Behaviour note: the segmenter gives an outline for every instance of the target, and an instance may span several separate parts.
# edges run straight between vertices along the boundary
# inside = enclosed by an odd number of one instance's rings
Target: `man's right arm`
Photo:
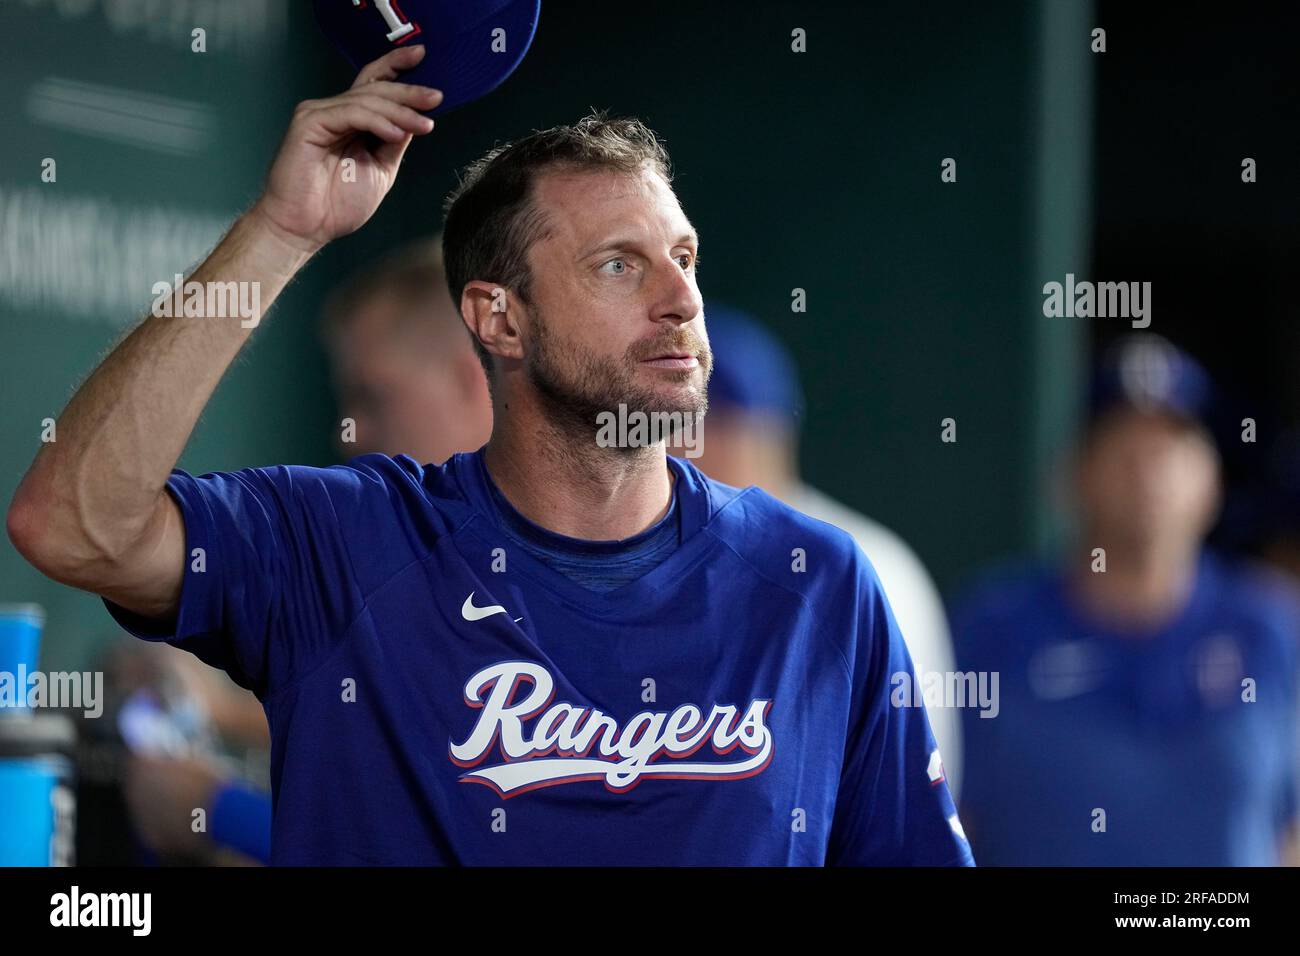
[[[153,618],[172,618],[178,609],[185,563],[185,530],[181,512],[164,487],[204,406],[255,326],[237,319],[150,316],[113,350],[76,393],[56,423],[56,440],[43,445],[15,494],[6,518],[10,539],[27,560],[53,579],[103,596],[129,610]],[[416,111],[436,106],[441,96],[428,88],[390,82],[424,56],[421,47],[402,48],[365,67],[348,93],[299,105],[268,177],[265,193],[186,282],[256,282],[264,311],[311,256],[328,241],[356,230],[369,219],[390,188],[411,136],[429,132],[433,123]],[[345,181],[338,171],[345,157],[356,162],[356,176]],[[372,133],[378,143],[362,149],[359,136]]]
[[[19,551],[36,567],[62,583],[99,593],[131,610],[150,617],[166,617],[174,613],[179,598],[184,562],[185,533],[179,509],[163,488],[205,404],[252,330],[235,318],[178,318],[150,316],[122,341],[82,385],[57,420],[55,441],[44,444],[16,493],[8,515],[9,533]],[[307,254],[275,235],[255,209],[235,223],[228,235],[188,282],[259,281],[262,296],[272,300],[307,259]]]

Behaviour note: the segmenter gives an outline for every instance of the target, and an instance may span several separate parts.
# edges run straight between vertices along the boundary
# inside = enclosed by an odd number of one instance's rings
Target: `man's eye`
[[[613,259],[603,264],[600,268],[608,274],[617,275],[623,275],[627,270],[627,264],[625,260],[619,259]],[[608,267],[616,266],[620,268],[612,270]]]
[[[683,269],[688,269],[694,266],[698,266],[698,257],[693,258],[691,254],[687,253],[686,254],[682,254],[677,257],[681,263]]]

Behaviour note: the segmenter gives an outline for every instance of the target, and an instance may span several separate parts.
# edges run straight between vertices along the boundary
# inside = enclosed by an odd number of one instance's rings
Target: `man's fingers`
[[[340,99],[350,99],[362,96],[377,95],[417,110],[427,110],[433,108],[443,100],[442,92],[429,87],[390,81],[375,81],[359,89],[353,89],[341,95]]]
[[[401,71],[410,69],[420,62],[425,54],[425,48],[421,45],[401,47],[366,65],[359,73],[352,86],[353,89],[374,81],[395,79]]]
[[[345,102],[340,104],[312,112],[312,120],[319,123],[331,135],[338,137],[357,131],[369,131],[388,143],[399,143],[408,135],[407,131],[383,114],[360,103],[354,102]]]
[[[344,101],[358,104],[384,117],[403,130],[416,134],[423,134],[432,129],[433,121],[411,108],[383,97],[353,94]]]
[[[310,113],[353,102],[365,102],[372,103],[376,100],[383,100],[399,106],[408,106],[414,111],[434,109],[442,100],[444,95],[440,91],[427,87],[387,81],[377,81],[359,89],[353,89],[337,96],[326,99],[301,101],[297,109],[299,113]]]
[[[381,166],[391,169],[396,169],[400,164],[408,147],[413,140],[412,136],[408,134],[399,142],[382,142],[373,152],[374,158]]]

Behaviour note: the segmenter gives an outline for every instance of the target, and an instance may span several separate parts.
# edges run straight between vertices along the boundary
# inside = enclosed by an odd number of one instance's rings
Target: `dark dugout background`
[[[711,3],[612,7],[545,0],[537,40],[521,68],[497,94],[441,120],[435,133],[413,146],[396,189],[365,230],[328,248],[283,295],[207,410],[180,465],[194,473],[278,462],[329,463],[336,418],[314,324],[329,285],[400,241],[437,230],[454,171],[500,140],[577,118],[593,106],[642,117],[668,140],[683,205],[703,236],[703,292],[759,314],[797,355],[808,401],[802,456],[807,478],[907,537],[947,591],[987,562],[1019,550],[1049,546],[1058,534],[1045,478],[1073,433],[1089,346],[1127,328],[1125,320],[1044,319],[1041,285],[1064,277],[1155,282],[1153,327],[1207,360],[1274,431],[1300,411],[1293,371],[1295,299],[1286,293],[1297,229],[1294,12],[1262,7],[1144,10],[1123,3]],[[319,35],[306,0],[4,0],[0,5],[5,143],[0,153],[0,321],[5,408],[0,418],[0,499],[7,502],[38,445],[43,419],[53,418],[96,360],[149,306],[151,285],[193,267],[256,194],[295,101],[341,92],[352,77]],[[98,600],[52,584],[24,564],[5,540],[0,546],[0,601],[37,601],[48,609],[45,668],[80,668],[114,631]],[[1240,183],[1242,157],[1259,161],[1259,183]],[[1090,30],[1107,29],[1107,53],[1090,53]],[[190,52],[193,28],[206,29],[208,53]],[[940,442],[941,420],[956,419],[958,442]],[[807,31],[807,53],[791,53],[792,29]],[[957,183],[940,182],[940,163],[956,159]],[[57,160],[57,183],[41,182],[43,159]],[[790,311],[792,289],[806,290],[807,312]],[[1248,453],[1233,473],[1243,482],[1258,464]]]

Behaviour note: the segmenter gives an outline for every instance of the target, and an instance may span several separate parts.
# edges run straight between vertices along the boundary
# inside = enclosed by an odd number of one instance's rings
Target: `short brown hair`
[[[493,280],[512,289],[524,302],[529,300],[531,277],[526,260],[529,246],[546,234],[545,216],[533,201],[533,188],[539,173],[555,167],[573,169],[605,169],[634,173],[647,164],[667,182],[672,182],[670,159],[659,137],[637,118],[610,118],[603,111],[594,111],[576,123],[533,132],[512,143],[497,146],[466,168],[444,205],[443,251],[448,287],[458,311],[465,286],[474,279]],[[486,372],[491,375],[491,357],[475,337],[473,343]]]

